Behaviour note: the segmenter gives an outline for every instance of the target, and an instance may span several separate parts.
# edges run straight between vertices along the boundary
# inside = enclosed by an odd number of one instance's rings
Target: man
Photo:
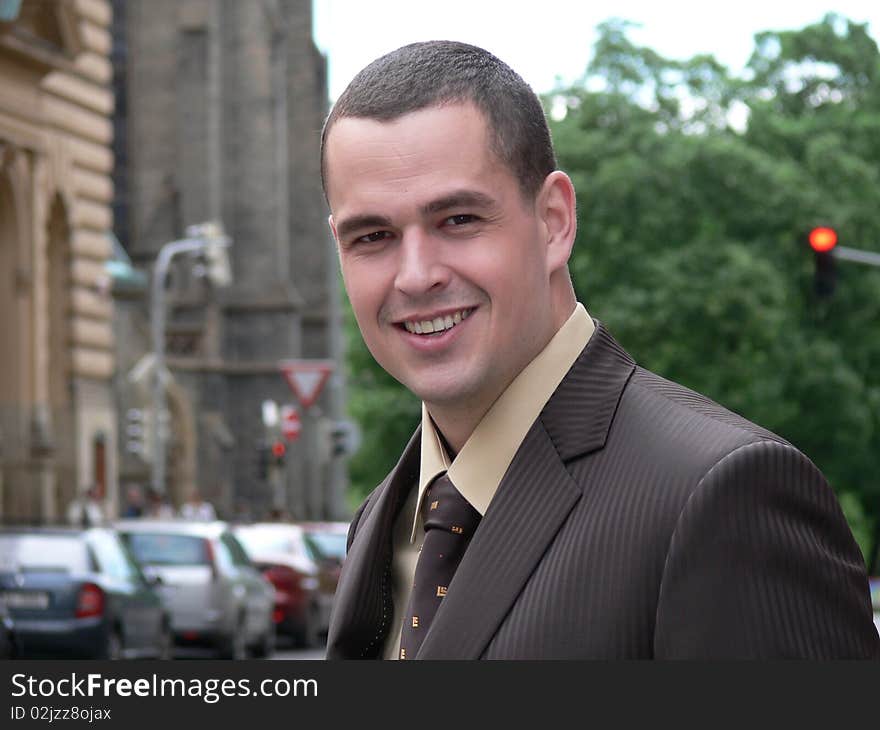
[[[139,518],[144,515],[145,509],[143,491],[139,485],[130,485],[127,489],[127,502],[121,516],[123,518]]]
[[[212,521],[217,519],[216,513],[212,504],[204,500],[198,488],[194,486],[189,493],[189,497],[180,508],[180,517],[184,519],[196,521]]]
[[[395,468],[354,515],[328,639],[328,658],[553,659],[852,657],[880,656],[871,616],[864,562],[832,491],[813,463],[785,441],[701,396],[639,367],[577,300],[566,268],[576,231],[574,190],[570,178],[558,170],[541,104],[520,77],[488,52],[458,42],[434,42],[408,45],[371,63],[349,85],[327,118],[322,139],[322,173],[346,289],[363,338],[377,362],[423,401],[422,422]],[[424,585],[447,550],[428,549],[429,538],[469,532],[454,577],[436,582],[436,604],[425,621]],[[440,527],[433,511],[440,504],[465,504],[471,526]]]
[[[105,520],[104,511],[95,485],[85,485],[67,507],[67,522],[71,525],[86,528],[102,525]]]
[[[175,518],[175,511],[168,499],[164,494],[154,489],[150,488],[147,494],[147,507],[145,512],[145,516],[152,519],[169,520]]]

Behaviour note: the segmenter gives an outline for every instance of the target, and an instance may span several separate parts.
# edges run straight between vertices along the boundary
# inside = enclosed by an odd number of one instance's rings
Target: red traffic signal
[[[809,243],[813,250],[820,253],[827,252],[834,248],[838,241],[837,233],[834,229],[827,227],[816,227],[809,232]]]
[[[272,454],[276,459],[280,459],[284,457],[286,451],[286,447],[284,443],[279,441],[273,442],[271,449]]]

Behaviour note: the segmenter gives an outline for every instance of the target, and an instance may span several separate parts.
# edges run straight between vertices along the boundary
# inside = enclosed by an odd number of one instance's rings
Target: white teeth
[[[439,332],[450,329],[469,316],[473,310],[469,309],[465,309],[443,317],[438,317],[432,320],[414,321],[404,321],[404,327],[408,332],[418,334],[425,334]]]

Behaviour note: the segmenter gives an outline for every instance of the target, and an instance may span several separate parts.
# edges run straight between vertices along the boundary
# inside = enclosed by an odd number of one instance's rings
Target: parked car
[[[223,658],[244,659],[251,649],[257,657],[273,653],[275,636],[273,617],[274,588],[253,564],[228,524],[222,521],[202,522],[171,520],[132,519],[119,521],[114,524],[146,575],[161,578],[159,591],[169,610],[174,638],[178,644],[214,647]]]
[[[320,606],[320,624],[324,633],[326,633],[341,571],[346,552],[349,522],[328,522],[302,522],[296,523],[303,529],[307,548],[318,569],[318,599]]]
[[[278,632],[291,637],[299,646],[314,647],[321,645],[327,626],[323,623],[319,593],[319,568],[311,556],[302,528],[288,523],[267,522],[239,525],[234,530],[254,562],[268,580],[274,585],[275,593],[273,617]]]
[[[22,656],[70,656],[112,659],[146,656],[170,659],[172,646],[170,619],[153,584],[144,576],[115,532],[106,528],[20,528],[0,528],[0,601],[11,613]]]

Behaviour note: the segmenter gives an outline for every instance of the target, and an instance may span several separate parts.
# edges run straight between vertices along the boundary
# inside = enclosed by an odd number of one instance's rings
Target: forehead
[[[491,150],[487,125],[484,117],[474,105],[467,103],[432,107],[412,112],[389,121],[347,116],[336,121],[328,133],[325,146],[325,167],[328,198],[334,214],[357,198],[385,195],[411,196],[419,192],[437,194],[438,188],[458,188],[497,184],[499,175],[513,176]]]

